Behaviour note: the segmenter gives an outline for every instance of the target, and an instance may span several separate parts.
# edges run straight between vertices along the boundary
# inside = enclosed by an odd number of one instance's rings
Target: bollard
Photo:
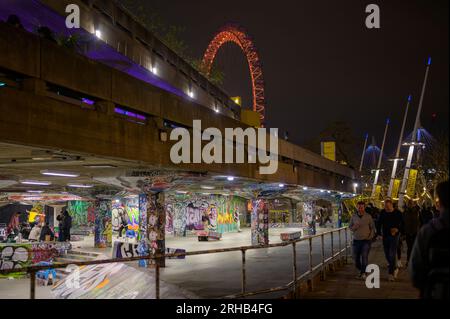
[[[241,278],[241,288],[242,294],[245,294],[246,292],[246,258],[245,253],[246,255],[246,250],[244,249],[241,250],[242,256],[242,261]]]

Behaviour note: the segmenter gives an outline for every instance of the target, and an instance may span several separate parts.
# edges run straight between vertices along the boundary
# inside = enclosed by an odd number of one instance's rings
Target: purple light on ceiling
[[[34,32],[40,26],[46,26],[52,30],[55,34],[61,34],[65,35],[78,34],[83,37],[86,37],[97,43],[91,47],[93,49],[83,54],[89,58],[128,74],[138,79],[181,97],[186,97],[185,93],[169,84],[146,69],[130,60],[129,58],[121,54],[104,42],[98,39],[93,35],[83,29],[67,29],[65,25],[65,18],[54,11],[37,0],[17,1],[19,0],[0,0],[0,21],[6,21],[9,16],[13,14],[18,16],[25,29],[30,32]]]
[[[86,98],[82,98],[82,103],[84,103],[90,105],[94,105],[95,103],[94,101]]]

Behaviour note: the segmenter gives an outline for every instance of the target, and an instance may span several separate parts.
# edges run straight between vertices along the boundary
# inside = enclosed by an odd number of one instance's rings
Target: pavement
[[[160,277],[163,282],[189,292],[200,298],[217,298],[241,292],[241,251],[236,252],[218,253],[204,255],[188,256],[184,259],[166,259],[166,268],[161,268]],[[413,289],[409,281],[406,270],[400,270],[399,281],[392,283],[387,281],[387,269],[380,241],[373,245],[368,262],[380,265],[381,279],[379,289],[367,289],[363,281],[355,279],[356,272],[350,258],[349,263],[341,268],[337,272],[328,274],[326,281],[320,282],[314,286],[314,291],[306,294],[302,294],[302,298],[320,299],[335,298],[417,298],[417,291]],[[284,285],[292,280],[292,262],[293,256],[292,246],[267,248],[246,251],[246,265],[247,291],[260,290]],[[166,240],[166,247],[173,248],[182,248],[188,251],[193,251],[250,245],[250,229],[243,229],[242,233],[226,233],[220,241],[199,242],[197,237],[178,238],[169,236]],[[12,280],[0,279],[0,298],[29,298],[29,278]],[[300,275],[309,269],[308,241],[297,243],[296,252],[297,271]],[[93,248],[93,238],[87,238],[82,242],[74,242],[74,248],[87,251],[100,252],[110,258],[112,249],[105,249]],[[312,240],[312,264],[317,265],[321,260],[321,242],[319,237]],[[296,231],[297,229],[279,228],[281,229],[270,229],[270,243],[281,242],[279,233],[289,231]],[[36,298],[52,298],[49,287],[36,287]],[[326,258],[331,256],[331,236],[326,234],[324,242]],[[127,263],[138,271],[146,273],[153,278],[155,270],[137,267],[137,262]],[[288,292],[284,291],[276,293],[258,295],[254,298],[280,298]],[[335,253],[338,246],[337,234],[334,238],[334,247]],[[319,233],[331,229],[318,229]],[[342,233],[342,246],[345,238]]]
[[[381,241],[378,241],[373,244],[369,257],[369,264],[375,264],[379,266],[380,270],[380,288],[374,288],[370,289],[366,287],[364,280],[356,279],[357,272],[351,259],[348,259],[349,263],[340,268],[336,272],[327,274],[327,281],[322,281],[314,287],[314,291],[301,296],[306,299],[417,299],[419,294],[417,290],[412,286],[407,269],[401,267],[396,282],[388,282],[388,274],[387,263],[384,256],[383,249]],[[401,261],[404,266],[406,262],[406,254],[403,250]]]

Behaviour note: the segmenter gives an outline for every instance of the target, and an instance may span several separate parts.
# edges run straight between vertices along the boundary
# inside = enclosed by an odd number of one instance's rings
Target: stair
[[[89,261],[101,259],[103,259],[106,257],[104,255],[100,253],[80,251],[78,250],[70,250],[66,252],[68,253],[54,259],[54,263],[56,264],[61,263],[71,263],[76,262]],[[63,278],[69,274],[69,272],[67,272],[65,268],[57,268],[56,271],[58,279],[62,279]]]

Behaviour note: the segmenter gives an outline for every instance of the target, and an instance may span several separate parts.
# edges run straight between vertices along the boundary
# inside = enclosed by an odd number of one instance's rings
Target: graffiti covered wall
[[[165,203],[166,213],[166,233],[178,236],[185,236],[198,230],[207,230],[216,231],[221,233],[237,231],[239,218],[245,221],[247,202],[245,199],[235,196],[209,195],[202,195],[194,194],[190,195],[169,193],[166,197]]]
[[[258,199],[253,202],[253,209],[251,215],[251,236],[252,234],[251,241],[252,245],[265,245],[269,244],[269,238],[268,234],[269,224],[269,215],[268,206],[264,200]]]
[[[98,248],[112,247],[112,231],[111,212],[112,208],[110,200],[97,200],[95,203],[95,247]]]
[[[72,225],[73,229],[88,228],[94,229],[95,219],[95,208],[93,202],[81,201],[69,201],[67,206],[67,210],[72,218]]]

